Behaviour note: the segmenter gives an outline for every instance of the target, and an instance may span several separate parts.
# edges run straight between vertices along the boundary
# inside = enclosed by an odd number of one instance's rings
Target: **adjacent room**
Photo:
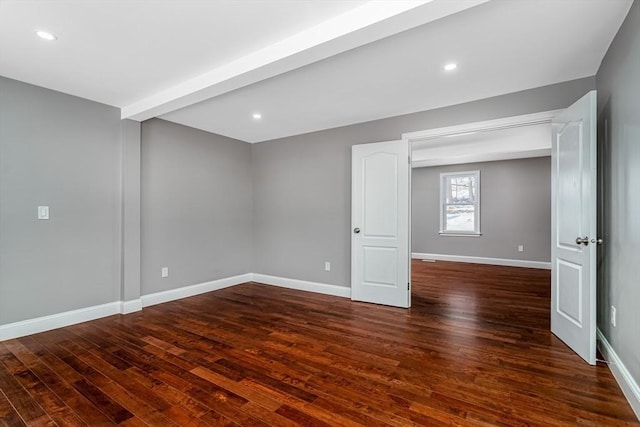
[[[478,132],[467,132],[413,141],[412,148],[412,257],[430,261],[435,260],[467,262],[480,262],[488,264],[550,269],[551,249],[551,124],[545,123]]]
[[[179,426],[640,425],[640,263],[637,185],[640,179],[640,4],[635,0],[263,0],[0,0],[0,425]]]

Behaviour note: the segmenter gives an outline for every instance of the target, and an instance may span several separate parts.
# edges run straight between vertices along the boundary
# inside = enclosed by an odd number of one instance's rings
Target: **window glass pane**
[[[445,213],[446,221],[445,229],[448,231],[475,231],[475,205],[447,205]]]
[[[452,176],[447,178],[447,182],[446,189],[447,193],[446,198],[446,203],[452,204],[463,203],[475,203],[476,197],[476,189],[475,176],[467,175],[462,175],[460,176]]]
[[[441,211],[440,226],[441,232],[445,233],[450,232],[460,234],[480,234],[480,208],[479,204],[480,180],[479,171],[470,171],[472,172],[450,173],[442,173],[440,176],[440,195]]]

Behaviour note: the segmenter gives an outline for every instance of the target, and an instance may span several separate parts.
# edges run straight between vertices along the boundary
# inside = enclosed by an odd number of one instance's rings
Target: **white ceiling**
[[[440,107],[592,75],[596,73],[603,56],[631,6],[632,0],[399,0],[349,1],[313,0],[0,0],[0,75],[120,107],[124,118],[139,120],[158,117],[250,142],[260,141]],[[35,29],[44,29],[58,35],[56,42],[46,42],[34,36]],[[460,68],[447,74],[441,68],[448,61],[458,62]],[[261,112],[264,118],[255,122],[250,114]]]
[[[119,107],[123,107],[270,45],[360,5],[366,1],[298,1],[170,0],[0,0],[0,71],[3,75]],[[50,44],[33,36],[36,29],[43,29],[57,35],[59,39]]]

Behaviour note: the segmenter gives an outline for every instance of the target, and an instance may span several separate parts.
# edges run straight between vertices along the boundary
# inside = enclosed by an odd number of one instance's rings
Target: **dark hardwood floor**
[[[346,299],[250,283],[186,299],[145,308],[142,312],[112,317],[0,343],[0,425],[64,425],[189,426],[194,425],[301,426],[524,425],[639,425],[606,365],[588,366],[549,332],[549,271],[443,262],[433,263],[414,261],[413,307],[408,310],[352,302]]]

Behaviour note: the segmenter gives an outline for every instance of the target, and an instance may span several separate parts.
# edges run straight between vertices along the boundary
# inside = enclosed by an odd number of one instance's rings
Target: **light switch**
[[[38,219],[41,220],[48,220],[49,218],[49,206],[38,206]]]

